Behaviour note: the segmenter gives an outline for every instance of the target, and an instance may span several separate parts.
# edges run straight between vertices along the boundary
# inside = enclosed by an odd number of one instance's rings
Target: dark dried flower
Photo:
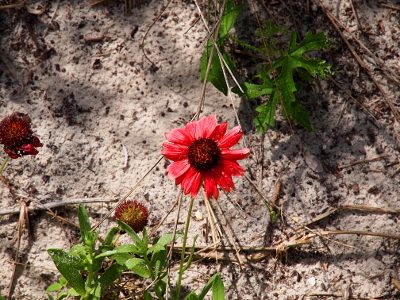
[[[137,233],[143,230],[143,228],[147,225],[148,221],[148,212],[145,206],[135,201],[127,201],[122,204],[117,208],[115,212],[114,219],[118,219],[118,220],[122,221],[128,225]]]
[[[31,120],[29,116],[22,113],[16,112],[5,118],[0,123],[0,144],[4,144],[4,150],[9,156],[11,158],[15,159],[24,155],[37,155],[38,151],[35,147],[41,147],[44,145],[40,142],[39,137],[33,136],[33,132],[31,128]]]

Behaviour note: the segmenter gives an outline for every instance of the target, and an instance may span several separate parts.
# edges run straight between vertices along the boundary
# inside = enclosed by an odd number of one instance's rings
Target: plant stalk
[[[184,270],[184,264],[185,254],[187,239],[191,217],[192,207],[193,209],[194,198],[191,198],[191,199],[187,216],[186,224],[183,239],[182,249],[180,263],[179,275],[177,285],[177,291],[176,296],[177,294],[177,300],[179,300],[181,287],[182,278]]]
[[[5,168],[5,166],[6,166],[8,161],[9,161],[10,156],[7,155],[7,156],[4,161],[0,168],[0,175],[2,173]]]

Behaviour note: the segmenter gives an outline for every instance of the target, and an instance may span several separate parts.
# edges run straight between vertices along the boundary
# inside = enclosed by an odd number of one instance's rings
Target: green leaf
[[[166,249],[165,246],[158,244],[156,244],[154,245],[148,249],[147,254],[151,254],[149,253],[154,252],[162,251]]]
[[[224,300],[224,286],[220,276],[216,276],[214,281],[212,285],[212,292],[213,300]]]
[[[70,266],[72,268],[78,270],[84,270],[84,266],[83,261],[82,259],[74,255],[71,255],[64,251],[60,249],[48,249],[47,251],[52,258],[56,266],[56,267],[61,264],[65,264]],[[68,280],[64,275],[64,274],[62,275]]]
[[[122,245],[114,248],[114,250],[107,251],[100,254],[96,256],[96,259],[103,257],[105,257],[112,256],[116,254],[129,253],[135,253],[135,254],[139,253],[138,247],[132,244],[128,244],[126,245]]]
[[[220,278],[220,274],[218,273],[216,274],[215,274],[210,278],[208,282],[203,288],[201,292],[199,293],[198,298],[199,299],[203,299],[207,296],[206,295],[211,288],[212,287],[213,287],[214,282],[218,276],[218,278]]]
[[[223,17],[222,15],[218,36],[219,34],[219,39],[224,39],[232,28],[236,19],[240,12],[243,6],[244,5],[239,5],[235,6],[235,1],[233,0],[228,0],[226,3],[224,10]]]
[[[50,285],[46,290],[46,292],[54,292],[59,290],[63,288],[64,286],[60,283],[54,283]]]
[[[265,41],[267,49],[262,48],[258,51],[267,56],[267,51],[268,49],[268,54],[271,59],[274,60],[276,59],[278,55],[284,55],[287,53],[277,47],[277,43],[281,41],[281,38],[275,38],[274,35],[287,35],[288,31],[285,27],[281,26],[275,26],[273,20],[263,22],[265,28],[261,30],[258,28],[255,33],[256,36],[265,38],[264,39],[263,45]]]
[[[68,288],[68,294],[72,296],[77,297],[79,296],[79,292],[78,294],[74,288],[70,288],[69,290]]]
[[[127,261],[126,262],[125,264],[127,268],[133,271],[140,276],[144,278],[149,278],[151,275],[151,273],[146,265],[144,260],[139,258],[132,258]]]
[[[163,299],[166,292],[167,281],[167,277],[165,276],[164,275],[161,279],[156,282],[154,286],[154,290],[156,294],[159,299]]]
[[[144,300],[153,300],[153,298],[148,290],[145,290],[144,293]],[[161,299],[163,298],[158,298]]]
[[[132,255],[129,253],[120,253],[110,256],[110,258],[116,260],[117,263],[122,265],[126,263],[125,262],[131,258],[132,258]]]
[[[156,245],[157,244],[164,246],[168,244],[172,241],[173,235],[173,233],[168,233],[164,235],[157,241]],[[183,233],[181,232],[176,232],[175,236],[175,240],[176,240],[183,236]]]
[[[178,271],[184,273],[190,266],[194,256],[195,244],[198,237],[198,236],[197,234],[194,238],[192,247],[191,248],[191,252],[189,256],[188,260],[186,264],[183,268],[183,270]]]
[[[119,225],[132,239],[135,243],[137,247],[135,254],[139,255],[143,255],[146,253],[147,249],[147,243],[145,244],[131,227],[125,223],[117,219],[117,221]]]
[[[87,255],[90,250],[88,246],[81,244],[75,244],[68,252],[68,254],[76,256],[82,259],[82,260],[86,260],[87,259]]]
[[[57,295],[57,300],[61,300],[67,297],[68,297],[68,293],[65,291],[60,291]]]
[[[197,300],[201,299],[194,293],[196,292],[192,292],[183,300]]]
[[[256,127],[257,132],[260,133],[266,130],[267,129],[266,124],[268,124],[272,126],[275,126],[275,122],[274,115],[275,117],[276,106],[279,101],[279,97],[278,97],[276,92],[274,91],[270,96],[266,104],[263,105],[256,108],[256,111],[260,112],[259,113],[259,114],[254,120]]]
[[[85,284],[78,270],[84,270],[83,260],[76,256],[71,255],[60,249],[47,249],[48,252],[52,258],[57,268],[60,272],[65,278],[68,282],[80,295],[84,295],[86,293],[85,288]]]
[[[99,282],[101,287],[100,296],[101,296],[116,279],[119,278],[122,273],[122,272],[126,270],[126,267],[117,263],[114,263],[107,269],[99,279],[98,282]]]
[[[98,234],[94,232],[91,232],[91,226],[87,212],[84,207],[82,203],[79,204],[78,213],[78,217],[81,235],[84,243],[92,248],[93,247],[96,240]]]
[[[264,68],[260,68],[259,75],[258,75],[254,77],[258,77],[262,79],[264,83],[260,85],[254,84],[245,83],[241,86],[244,93],[242,93],[238,87],[234,87],[231,91],[241,96],[245,96],[250,99],[250,98],[254,98],[262,96],[262,95],[271,94],[275,91],[276,88],[274,82],[270,79],[268,74],[266,70]]]
[[[225,78],[222,70],[222,66],[216,49],[214,51],[208,79],[209,83],[210,82],[220,91],[226,96],[228,92],[228,87],[225,81]],[[208,62],[210,58],[212,50],[212,43],[208,42],[207,46],[203,54],[201,61],[201,82],[204,82],[207,68]],[[221,52],[222,56],[227,64],[230,70],[233,71],[237,69],[234,63],[226,53]]]
[[[114,236],[118,233],[119,229],[118,227],[112,227],[109,231],[107,235],[102,244],[104,246],[110,246],[113,240]]]
[[[47,295],[49,299],[49,300],[53,300],[55,299],[51,296],[53,295],[48,294]],[[6,298],[2,296],[0,296],[0,300],[6,300]]]
[[[220,60],[218,54],[217,50],[212,51],[213,45],[213,41],[208,41],[202,56],[201,63],[201,82],[204,82],[208,63],[211,58],[212,60],[209,75],[207,80],[213,84],[218,90],[227,95],[228,91],[228,87],[225,81],[223,70],[222,68],[225,68],[225,65],[222,65]],[[225,61],[229,69],[232,71],[236,70],[236,66],[232,60],[227,54],[222,51],[222,48],[230,30],[231,30],[236,19],[242,8],[242,5],[235,6],[234,0],[228,0],[225,5],[223,15],[221,19],[219,30],[216,40],[216,46],[220,50],[222,57]],[[212,58],[210,57],[213,52]]]
[[[269,94],[270,96],[266,104],[259,106],[256,110],[260,113],[254,121],[256,125],[257,132],[260,133],[267,129],[267,124],[274,126],[276,106],[278,102],[282,104],[282,111],[284,116],[291,116],[293,120],[312,132],[316,132],[308,116],[308,111],[302,107],[300,102],[295,97],[295,92],[302,86],[295,83],[293,77],[295,72],[308,81],[312,82],[313,78],[318,76],[325,79],[327,74],[332,74],[331,67],[322,60],[317,60],[313,58],[307,58],[303,55],[306,51],[326,48],[333,44],[326,37],[322,32],[315,35],[308,31],[306,37],[298,44],[296,41],[297,37],[295,32],[292,30],[289,47],[287,53],[273,64],[273,68],[276,73],[274,81],[269,74],[270,72],[261,67],[259,76],[264,83],[260,85],[245,83],[241,86],[244,92],[242,94],[237,87],[231,90],[241,96],[244,95],[249,98],[253,98]]]

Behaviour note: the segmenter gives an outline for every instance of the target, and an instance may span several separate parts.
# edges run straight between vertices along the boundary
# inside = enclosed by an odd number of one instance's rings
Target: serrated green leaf
[[[256,108],[256,111],[260,112],[259,113],[259,114],[254,120],[256,127],[257,132],[260,133],[266,130],[266,124],[269,124],[271,126],[275,126],[275,121],[274,117],[275,115],[276,106],[279,101],[279,97],[278,97],[276,92],[274,91],[270,96],[267,102],[263,105]]]
[[[316,50],[325,49],[334,44],[333,42],[329,41],[323,32],[320,32],[314,35],[311,31],[308,31],[305,38],[298,44],[296,42],[297,36],[295,31],[292,31],[291,33],[290,46],[289,44],[288,54],[292,56],[302,56],[306,52],[312,50]]]
[[[309,59],[303,56],[306,51],[326,48],[332,44],[322,32],[314,35],[309,31],[304,39],[298,45],[296,41],[297,38],[296,33],[292,31],[288,50],[287,54],[278,60],[273,65],[273,69],[277,70],[276,86],[269,76],[267,71],[261,68],[259,77],[263,78],[264,84],[260,85],[251,85],[247,83],[243,84],[242,87],[247,97],[257,97],[267,94],[271,95],[267,103],[257,108],[260,113],[254,121],[259,134],[267,128],[266,123],[273,126],[276,106],[279,100],[283,106],[282,111],[284,116],[291,116],[293,120],[314,133],[315,129],[312,125],[309,119],[307,110],[302,107],[300,102],[295,99],[295,93],[301,85],[295,83],[293,78],[295,71],[303,78],[312,82],[313,78],[317,77],[326,78],[326,75],[331,74],[330,65],[321,60]],[[237,93],[237,88],[232,91]]]

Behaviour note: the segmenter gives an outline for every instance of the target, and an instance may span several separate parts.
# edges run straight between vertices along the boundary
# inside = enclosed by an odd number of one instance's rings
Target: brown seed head
[[[137,233],[143,230],[143,228],[147,225],[148,221],[148,212],[145,206],[135,201],[127,201],[122,204],[117,208],[115,212],[114,219],[118,219],[118,220],[122,221],[128,225]]]
[[[40,143],[40,141],[38,137],[33,136],[33,132],[31,128],[31,120],[29,116],[22,113],[16,112],[5,118],[0,123],[0,144],[3,144],[5,152],[12,158],[17,158],[23,155],[35,155],[39,153],[34,147],[41,147],[44,145]]]

